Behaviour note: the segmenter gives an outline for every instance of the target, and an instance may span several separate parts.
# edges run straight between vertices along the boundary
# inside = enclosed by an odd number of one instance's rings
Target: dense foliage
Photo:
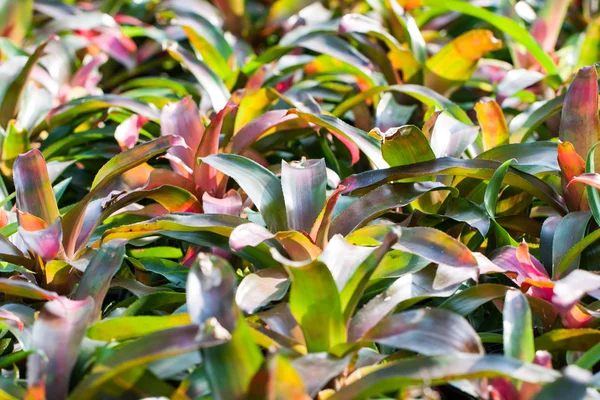
[[[594,65],[600,58],[600,10],[593,0],[325,0],[110,0],[84,1],[0,0],[0,369],[0,399],[313,399],[483,399],[506,400],[600,398],[600,290],[600,166],[597,72]]]

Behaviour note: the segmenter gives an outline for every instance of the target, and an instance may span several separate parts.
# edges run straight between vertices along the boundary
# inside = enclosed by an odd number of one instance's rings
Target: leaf
[[[402,85],[398,85],[390,86],[389,89],[396,92],[405,94],[414,98],[431,107],[435,107],[439,110],[444,110],[455,119],[467,125],[472,125],[471,119],[467,115],[458,105],[436,92],[432,89],[425,86],[410,84],[404,84]]]
[[[600,45],[600,20],[596,18],[589,22],[579,50],[579,58],[576,66],[579,68],[595,64],[600,57],[599,53]]]
[[[366,132],[347,124],[338,118],[324,114],[314,114],[301,111],[297,109],[292,109],[288,112],[296,115],[300,118],[310,123],[321,126],[337,136],[348,139],[357,145],[358,147],[369,159],[377,168],[386,168],[388,165],[382,157],[381,152],[380,145],[376,139],[370,136]],[[353,164],[358,160],[352,160]]]
[[[463,160],[446,157],[430,161],[404,166],[365,172],[347,177],[341,184],[347,187],[344,193],[352,192],[357,194],[365,192],[369,189],[383,184],[390,181],[433,175],[443,175],[466,176],[479,179],[490,179],[495,171],[501,164],[495,161],[474,159],[470,160]],[[561,214],[567,213],[562,197],[552,188],[548,184],[533,176],[509,167],[503,183],[522,189],[543,201]]]
[[[600,220],[600,192],[596,189],[599,189],[592,184],[589,184],[586,188],[586,192],[588,199],[589,207],[597,224]],[[591,149],[587,157],[585,168],[586,175],[595,172],[595,150],[598,144],[597,142]]]
[[[290,229],[307,232],[310,232],[311,228],[325,204],[326,194],[327,173],[324,159],[314,160],[304,160],[288,163],[283,159],[281,166],[281,185],[285,203],[285,207],[287,215],[287,224]]]
[[[600,331],[596,329],[583,328],[581,329],[555,329],[540,336],[535,339],[535,347],[539,350],[549,350],[547,351],[562,350],[586,351],[598,343],[598,339],[600,336]]]
[[[506,293],[503,310],[503,334],[504,352],[505,356],[511,357],[526,362],[532,362],[535,356],[535,352],[532,323],[531,311],[525,295],[516,290],[511,290]]]
[[[45,160],[42,154],[37,149],[33,149],[24,154],[18,156],[15,162],[13,171],[15,184],[17,208],[21,211],[32,215],[44,221],[48,227],[56,222],[60,215],[49,178]]]
[[[310,232],[310,237],[316,245],[323,249],[326,247],[329,236],[329,231],[335,207],[340,196],[345,187],[339,185],[331,194],[327,200],[322,210],[318,216]]]
[[[312,35],[307,35],[296,41],[286,41],[284,37],[280,42],[281,45],[294,45],[299,47],[303,47],[309,50],[328,55],[335,59],[343,62],[351,66],[356,67],[368,75],[370,75],[373,68],[370,60],[344,40],[339,37],[326,34],[314,34]]]
[[[590,212],[571,212],[561,219],[557,226],[553,237],[552,246],[552,257],[553,275],[556,279],[559,277],[557,268],[559,264],[569,250],[584,238],[591,216]],[[579,264],[580,256],[577,256],[570,265],[566,266],[566,269],[560,274],[566,274],[578,268]]]
[[[317,396],[318,392],[330,381],[341,374],[347,367],[350,362],[350,357],[338,358],[323,352],[319,353],[313,353],[304,355],[295,359],[291,363],[292,367],[296,370],[301,377],[305,385],[307,393],[313,397]]]
[[[600,229],[592,232],[586,236],[574,245],[565,253],[563,257],[560,261],[555,267],[553,272],[555,277],[557,278],[563,275],[568,269],[577,259],[585,249],[597,240],[600,239]]]
[[[484,350],[480,338],[465,318],[448,311],[436,309],[417,309],[391,315],[381,321],[365,335],[363,339],[392,347],[411,351],[428,356],[458,353],[474,353],[483,354]]]
[[[16,121],[11,120],[6,130],[6,134],[3,139],[2,146],[2,163],[1,165],[3,174],[7,176],[11,176],[14,163],[18,155],[25,153],[32,147],[29,140],[28,131],[20,126]]]
[[[71,371],[75,365],[79,351],[79,347],[84,335],[86,326],[93,312],[93,300],[89,298],[79,301],[74,301],[63,298],[58,298],[45,304],[33,325],[32,334],[32,348],[42,352],[30,355],[28,362],[28,386],[30,387],[38,382],[45,382],[46,390],[47,399],[65,399],[68,393]]]
[[[107,230],[104,234],[102,242],[108,242],[115,239],[122,238],[131,240],[149,236],[154,236],[171,232],[182,232],[180,233],[192,232],[197,235],[201,232],[211,232],[223,236],[229,236],[235,227],[248,221],[239,217],[228,215],[206,214],[180,213],[171,213],[163,216],[159,216],[147,221],[117,227]]]
[[[72,100],[57,107],[52,110],[46,119],[40,122],[30,133],[31,137],[39,134],[44,130],[50,130],[70,122],[76,117],[89,113],[97,113],[108,109],[112,107],[117,107],[126,109],[157,122],[160,116],[159,110],[153,105],[121,95],[109,94],[99,96],[88,96]]]
[[[508,160],[498,167],[490,179],[485,191],[484,198],[484,202],[486,209],[491,219],[495,220],[496,210],[496,206],[498,198],[502,183],[504,180],[507,172],[513,160]]]
[[[560,95],[550,100],[546,101],[541,105],[537,104],[529,109],[529,110],[513,119],[509,125],[509,129],[511,132],[511,141],[516,142],[525,142],[537,128],[549,118],[555,114],[563,108],[563,104],[565,99],[565,95]]]
[[[242,206],[243,206],[241,197],[237,191],[232,189],[227,192],[223,198],[215,198],[205,192],[202,196],[202,208],[205,214],[225,214],[239,216],[242,210]]]
[[[108,291],[111,279],[120,267],[125,255],[125,241],[121,240],[116,240],[107,243],[100,248],[94,255],[87,266],[73,296],[73,300],[82,300],[90,296],[94,301],[94,312],[91,320],[96,320],[101,317],[102,303]]]
[[[598,117],[598,92],[597,73],[594,66],[581,68],[570,86],[565,97],[561,118],[559,133],[559,138],[564,142],[571,142],[577,154],[583,155],[587,155],[590,151],[593,145],[600,140],[600,123]],[[596,163],[600,162],[600,153],[595,159]]]
[[[421,256],[433,262],[449,266],[465,268],[475,267],[478,265],[478,261],[467,247],[449,235],[437,229],[425,227],[415,227],[413,228],[401,228],[401,235],[398,241],[392,248],[405,252]],[[381,242],[385,236],[390,230],[390,227],[385,225],[372,225],[359,229],[348,236],[348,240],[363,237],[373,238]]]
[[[589,271],[579,270],[574,270],[566,276],[555,282],[552,301],[556,306],[566,311],[570,310],[580,299],[588,293],[595,292],[600,288],[600,276]]]
[[[230,154],[220,154],[216,155],[212,155],[202,158],[202,161],[234,179],[238,184],[248,195],[261,213],[268,227],[274,231],[283,231],[287,229],[285,202],[279,179],[271,172],[250,159],[241,156]]]
[[[386,235],[382,244],[374,250],[361,262],[352,270],[345,272],[349,275],[340,292],[340,299],[345,321],[349,321],[359,303],[372,275],[386,254],[397,240],[400,233],[399,231],[392,231]],[[340,282],[336,279],[336,284],[340,287]],[[344,265],[349,269],[349,264]],[[331,271],[334,269],[328,265]]]
[[[451,272],[447,269],[431,266],[413,274],[406,274],[398,279],[384,291],[369,301],[361,308],[357,312],[351,320],[348,330],[348,341],[356,341],[362,338],[367,332],[378,324],[384,317],[390,313],[402,302],[408,300],[412,300],[417,301],[424,298],[431,297],[445,297],[454,293],[463,281],[470,278],[456,279],[456,272],[461,271],[454,268],[450,268],[457,283],[450,283],[445,275]]]
[[[192,352],[203,346],[211,346],[219,343],[223,340],[210,334],[198,337],[198,326],[189,325],[181,327],[175,328],[153,333],[128,343],[121,347],[106,358],[92,367],[91,373],[81,380],[71,393],[71,397],[84,400],[90,400],[96,398],[96,394],[103,388],[106,383],[127,371],[140,366],[147,366],[150,362]]]
[[[204,60],[208,67],[217,73],[222,79],[226,79],[231,74],[231,70],[226,60],[232,55],[232,50],[226,40],[222,31],[216,26],[210,23],[206,18],[199,14],[183,13],[179,13],[176,18],[170,20],[174,25],[181,26],[188,37],[191,44],[200,58]]]
[[[563,190],[563,194],[565,198],[567,205],[571,211],[583,211],[589,208],[588,199],[586,195],[586,190],[584,185],[580,183],[571,183],[574,178],[584,174],[586,170],[586,163],[576,152],[573,146],[570,142],[563,142],[558,145],[558,161],[561,171],[561,179]]]
[[[250,386],[247,397],[254,398],[286,399],[305,400],[311,399],[305,392],[303,381],[296,371],[287,360],[288,359],[276,354],[268,358],[263,366],[254,377]]]
[[[83,225],[86,209],[97,193],[106,188],[117,178],[124,172],[144,163],[151,158],[165,151],[174,145],[179,145],[180,143],[177,136],[165,136],[139,145],[112,158],[100,169],[96,175],[92,184],[92,188],[84,198],[74,207],[65,214],[63,218],[64,235],[63,244],[68,257],[74,256],[83,242],[84,245],[86,241],[80,240],[79,235]]]
[[[357,380],[343,388],[330,397],[331,400],[339,400],[348,398],[359,399],[364,399],[383,393],[396,391],[407,385],[427,385],[434,386],[464,379],[479,379],[489,377],[507,377],[522,381],[534,383],[545,383],[552,382],[560,376],[559,372],[546,368],[497,355],[479,355],[462,353],[440,356],[413,358],[391,362],[383,365],[367,368],[361,373],[362,378]]]
[[[501,108],[496,101],[489,99],[483,99],[478,102],[474,108],[477,114],[478,121],[481,127],[484,151],[486,151],[502,145],[505,145],[509,143],[509,133],[507,124]]]
[[[588,398],[588,389],[583,379],[590,378],[581,370],[574,372],[575,368],[571,366],[568,366],[565,372],[572,375],[568,375],[560,378],[553,382],[543,387],[541,391],[538,392],[534,398],[534,400],[557,400],[565,398],[566,395],[571,399],[575,400],[579,399],[582,400]]]
[[[52,37],[44,41],[39,44],[32,55],[28,57],[27,61],[10,82],[3,83],[0,87],[0,92],[2,99],[0,106],[0,127],[7,127],[10,120],[16,117],[18,108],[20,104],[24,89],[31,73],[33,69],[44,54],[45,49],[48,43],[56,38]],[[25,4],[29,0],[24,0]]]
[[[231,96],[227,88],[219,76],[204,63],[182,48],[175,42],[167,42],[166,49],[171,56],[177,61],[182,63],[195,77],[203,90],[205,95],[209,98],[215,111],[218,112],[222,110]]]
[[[273,301],[280,300],[286,293],[289,287],[289,278],[287,273],[281,268],[275,267],[261,270],[245,276],[241,282],[236,292],[236,302],[239,308],[251,315],[261,308]]]
[[[98,199],[93,201],[85,212],[83,224],[76,245],[77,248],[86,244],[98,225],[112,214],[138,201],[145,199],[152,199],[169,212],[198,212],[202,209],[200,204],[196,198],[185,190],[175,186],[163,185],[160,184],[170,176],[164,177],[162,172],[169,172],[165,170],[157,169],[152,171],[147,182],[146,186],[123,194],[110,195],[105,199]]]
[[[454,39],[426,61],[425,65],[427,73],[425,75],[425,85],[441,93],[447,92],[449,89],[462,83],[469,79],[474,71],[478,61],[488,52],[500,49],[502,46],[502,42],[494,37],[492,31],[481,29],[466,32]]]
[[[103,341],[107,342],[112,341],[122,341],[145,336],[152,333],[182,326],[190,324],[190,316],[187,314],[171,314],[173,315],[154,316],[125,316],[101,320],[97,322],[88,329],[86,335],[90,339]]]
[[[600,343],[595,345],[591,348],[583,353],[575,362],[574,364],[581,368],[588,370],[592,370],[595,365],[600,361]]]
[[[465,198],[457,197],[449,200],[446,207],[445,215],[457,221],[461,221],[466,223],[472,227],[478,230],[483,237],[486,237],[490,227],[490,221],[489,214],[478,205]]]
[[[413,164],[419,162],[433,160],[435,156],[426,137],[419,128],[413,125],[407,125],[399,128],[390,128],[387,132],[383,133],[376,128],[370,132],[370,135],[377,135],[381,141],[381,150],[384,160],[392,167]]]
[[[19,45],[23,40],[31,23],[33,12],[33,0],[25,0],[16,3],[8,1],[7,2],[3,1],[0,6],[2,10],[2,17],[0,20],[0,36],[9,38],[14,44]]]
[[[195,183],[197,184],[201,192],[206,192],[210,195],[221,196],[225,189],[219,190],[219,181],[226,182],[221,175],[219,178],[216,170],[207,163],[198,163],[197,160],[209,155],[219,153],[219,141],[222,128],[224,123],[224,119],[231,114],[236,115],[237,108],[233,103],[229,102],[225,107],[214,116],[205,131],[201,141],[194,156],[193,174]]]
[[[409,205],[412,202],[418,199],[425,194],[433,191],[444,190],[456,191],[454,189],[437,182],[420,182],[418,183],[391,183],[383,185],[371,191],[360,198],[337,215],[332,221],[329,231],[329,237],[338,234],[346,235],[366,225],[374,219],[392,210]]]
[[[181,137],[187,146],[177,146],[170,148],[167,152],[182,161],[183,165],[173,160],[169,160],[173,170],[182,176],[191,179],[191,174],[189,171],[194,169],[197,164],[195,154],[203,137],[205,129],[200,119],[199,111],[194,101],[190,95],[179,101],[167,104],[163,108],[160,115],[161,131],[161,136],[176,135]]]
[[[548,75],[558,75],[557,68],[549,55],[542,49],[531,35],[518,23],[506,17],[495,14],[487,10],[465,2],[450,0],[423,0],[422,5],[433,7],[437,9],[449,12],[453,11],[471,16],[485,21],[509,36],[518,43],[524,46],[538,61],[542,67],[544,67]]]
[[[272,249],[273,257],[284,265],[291,279],[291,287],[289,297],[290,310],[295,319],[299,322],[305,337],[307,346],[309,352],[327,351],[334,346],[346,341],[346,333],[341,304],[336,285],[330,272],[326,265],[320,260],[297,263],[287,260]]]
[[[224,259],[216,256],[200,253],[196,259],[188,277],[186,289],[187,299],[187,305],[192,322],[197,325],[211,327],[217,333],[218,337],[227,337],[229,341],[214,347],[205,349],[202,353],[203,359],[213,394],[217,399],[240,399],[245,395],[254,376],[263,362],[263,358],[257,345],[251,337],[247,323],[237,308],[235,301],[235,277],[233,269]]]
[[[432,150],[436,157],[444,157],[448,156],[455,157],[460,157],[463,152],[477,139],[479,129],[471,124],[465,124],[451,116],[446,112],[441,112],[436,118],[431,135],[430,141]]]
[[[543,7],[538,11],[536,20],[533,23],[530,30],[534,39],[536,39],[544,51],[550,54],[555,50],[555,46],[567,12],[570,2],[567,0],[551,0],[544,3]]]
[[[19,224],[18,233],[25,243],[29,250],[40,256],[45,261],[50,261],[59,255],[63,257],[61,244],[62,240],[62,230],[60,218],[53,223],[49,226],[42,220],[30,214],[24,213],[19,211],[17,215]],[[37,222],[31,223],[34,219]]]
[[[229,245],[232,250],[236,252],[242,252],[246,247],[263,248],[270,252],[269,246],[277,246],[279,243],[285,250],[291,259],[297,261],[311,260],[317,257],[321,253],[321,249],[316,246],[304,233],[296,231],[281,231],[274,234],[262,226],[252,223],[241,224],[232,231],[229,238]],[[278,262],[271,259],[272,261],[270,267]],[[263,243],[269,241],[269,244]]]
[[[292,120],[298,120],[297,116],[292,114],[288,114],[288,110],[271,110],[265,112],[242,126],[232,138],[226,147],[226,152],[236,154],[240,154],[245,150],[260,137],[265,134],[273,128]]]
[[[34,284],[23,280],[17,279],[0,278],[0,292],[9,295],[27,298],[37,300],[55,300],[59,298],[57,293],[45,290]]]

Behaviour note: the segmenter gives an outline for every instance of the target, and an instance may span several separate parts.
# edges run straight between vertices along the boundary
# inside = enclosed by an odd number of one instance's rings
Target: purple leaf
[[[93,301],[90,297],[81,301],[74,301],[63,298],[59,298],[48,303],[43,307],[33,325],[32,348],[42,352],[33,354],[29,357],[27,378],[29,387],[41,381],[45,381],[47,399],[52,400],[65,399],[68,393],[71,372],[79,355],[79,347],[93,311]]]

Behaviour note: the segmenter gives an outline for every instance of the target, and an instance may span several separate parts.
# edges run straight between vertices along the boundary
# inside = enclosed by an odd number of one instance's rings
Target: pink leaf
[[[116,128],[114,136],[123,151],[133,148],[137,142],[139,137],[139,133],[142,127],[149,119],[146,117],[135,114],[128,118],[123,122]]]
[[[180,147],[171,148],[167,153],[174,156],[181,161],[181,163],[172,161],[171,165],[174,171],[187,178],[191,178],[192,172],[196,163],[194,157],[202,139],[204,132],[204,127],[201,121],[197,106],[191,97],[189,96],[177,102],[166,105],[162,110],[160,119],[161,123],[161,136],[174,135],[178,135],[182,137],[188,148]]]

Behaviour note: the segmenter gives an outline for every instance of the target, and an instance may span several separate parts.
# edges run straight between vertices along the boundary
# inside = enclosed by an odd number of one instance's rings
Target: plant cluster
[[[0,0],[0,399],[330,399],[464,399],[531,400],[600,398],[600,311],[600,168],[597,63],[600,59],[600,10],[593,0],[510,0],[493,2],[450,0],[63,0]]]

